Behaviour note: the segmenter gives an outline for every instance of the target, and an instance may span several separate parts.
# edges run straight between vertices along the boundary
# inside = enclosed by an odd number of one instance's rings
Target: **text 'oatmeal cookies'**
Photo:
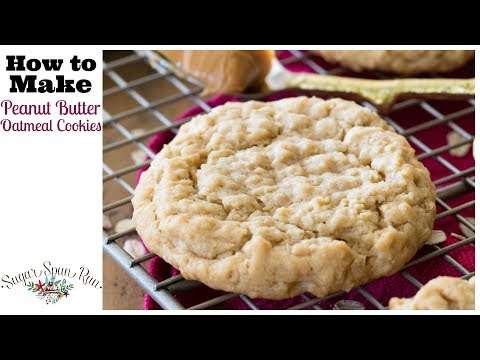
[[[414,151],[404,137],[397,134],[377,114],[352,102],[336,99],[326,101],[316,98],[298,97],[271,102],[228,103],[214,109],[208,114],[198,116],[182,126],[174,140],[163,148],[142,176],[132,201],[134,206],[134,223],[146,246],[180,271],[185,278],[198,280],[213,288],[246,294],[255,298],[281,299],[308,292],[320,297],[342,290],[347,291],[370,280],[397,272],[430,237],[435,214],[435,193],[428,171],[415,157]]]

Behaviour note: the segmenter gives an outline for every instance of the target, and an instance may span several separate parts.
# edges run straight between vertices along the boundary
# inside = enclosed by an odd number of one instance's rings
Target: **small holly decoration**
[[[73,284],[67,284],[66,279],[60,280],[56,280],[56,276],[53,276],[49,279],[47,275],[43,284],[41,280],[39,280],[38,283],[31,282],[27,283],[27,290],[32,292],[36,294],[39,299],[45,299],[46,304],[55,304],[60,300],[69,296],[70,295],[69,291],[73,289]]]

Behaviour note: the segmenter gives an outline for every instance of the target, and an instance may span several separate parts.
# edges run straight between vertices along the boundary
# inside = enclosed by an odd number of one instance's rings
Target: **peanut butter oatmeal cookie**
[[[429,282],[419,290],[413,298],[392,298],[389,303],[389,308],[392,310],[475,310],[475,287],[473,278],[469,281],[458,278],[448,277],[437,277]]]
[[[449,72],[464,65],[474,57],[474,51],[468,50],[317,50],[316,52],[329,62],[338,63],[355,71],[374,70],[399,74],[410,75],[432,72]]]
[[[289,298],[307,291],[321,297],[341,290],[348,290],[367,281],[397,272],[430,237],[435,214],[435,195],[428,171],[415,157],[414,151],[404,137],[397,134],[377,114],[352,102],[336,99],[326,101],[316,98],[299,97],[270,102],[227,103],[212,110],[209,114],[198,116],[182,126],[174,140],[164,147],[141,178],[133,199],[135,225],[147,247],[179,270],[185,278],[198,280],[213,288],[273,299]]]

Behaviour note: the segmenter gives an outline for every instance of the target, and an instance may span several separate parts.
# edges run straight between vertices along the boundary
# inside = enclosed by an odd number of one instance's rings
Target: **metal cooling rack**
[[[108,82],[111,86],[104,91],[104,130],[111,126],[120,136],[110,141],[104,140],[104,155],[103,172],[104,188],[117,184],[123,190],[118,192],[118,198],[104,205],[103,212],[107,214],[123,206],[129,206],[134,190],[135,173],[141,168],[147,166],[155,155],[146,145],[146,141],[154,134],[169,129],[174,131],[189,118],[175,124],[172,120],[181,113],[168,114],[168,107],[185,101],[184,110],[194,105],[198,105],[206,112],[210,111],[210,107],[199,95],[203,89],[202,84],[192,78],[183,80],[176,77],[154,51],[136,51],[127,53],[123,52],[114,60],[104,63],[104,83]],[[446,200],[458,197],[466,193],[475,191],[475,167],[461,170],[442,155],[453,148],[472,143],[475,136],[455,123],[455,120],[474,113],[474,101],[465,102],[465,106],[454,112],[444,113],[429,102],[417,100],[407,100],[394,105],[392,112],[418,106],[433,119],[406,129],[389,116],[382,116],[387,122],[421,151],[418,159],[422,161],[433,158],[449,170],[452,174],[433,182],[437,187],[437,204],[442,210],[436,215],[436,220],[452,215],[474,233],[476,228],[459,213],[464,209],[475,206],[474,200],[462,203],[453,207],[449,206]],[[142,265],[157,255],[150,254],[135,259],[125,252],[119,242],[122,238],[136,236],[135,228],[116,233],[104,233],[104,250],[164,309],[185,309],[172,295],[177,291],[201,284],[186,280],[180,275],[174,276],[160,282],[156,281]],[[433,245],[429,253],[413,260],[401,270],[402,276],[419,289],[423,284],[410,273],[412,267],[438,257],[442,257],[457,269],[465,279],[472,277],[475,272],[470,272],[449,255],[451,251],[466,246],[474,246],[475,235],[443,247]],[[432,149],[417,138],[416,134],[427,129],[434,131],[435,126],[444,124],[463,137],[464,142]],[[127,146],[141,150],[148,159],[143,163],[113,169],[109,164],[109,157]],[[330,70],[314,61],[310,54],[295,50],[289,52],[289,56],[281,60],[284,65],[300,61],[318,74],[338,74],[346,73],[347,69],[336,67]],[[258,309],[246,295],[227,293],[194,305],[189,309],[206,309],[235,297],[241,298],[250,309]],[[129,97],[121,111],[111,114],[106,103],[107,98],[121,93]],[[150,128],[142,133],[135,132],[128,122],[128,118],[148,115]],[[318,302],[336,297],[341,293],[321,299],[302,294],[304,302],[289,309],[319,308]],[[364,297],[377,309],[385,309],[385,305],[370,294],[362,285],[356,289]],[[155,91],[156,97],[143,95],[142,89],[156,87],[159,81],[168,87],[168,94],[162,91]],[[147,66],[149,70],[143,75],[134,77],[125,69],[131,66]],[[365,102],[363,105],[377,111],[370,103]],[[136,127],[144,125],[137,122]]]

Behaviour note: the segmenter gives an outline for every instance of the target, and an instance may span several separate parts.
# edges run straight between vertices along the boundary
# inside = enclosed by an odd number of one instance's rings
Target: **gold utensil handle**
[[[372,103],[382,111],[386,111],[397,101],[401,99],[415,98],[444,99],[468,99],[474,97],[475,93],[475,79],[423,78],[408,78],[388,80],[380,80],[364,79],[326,75],[292,73],[286,81],[286,86],[329,93],[339,96],[349,97],[355,100],[366,100]]]

